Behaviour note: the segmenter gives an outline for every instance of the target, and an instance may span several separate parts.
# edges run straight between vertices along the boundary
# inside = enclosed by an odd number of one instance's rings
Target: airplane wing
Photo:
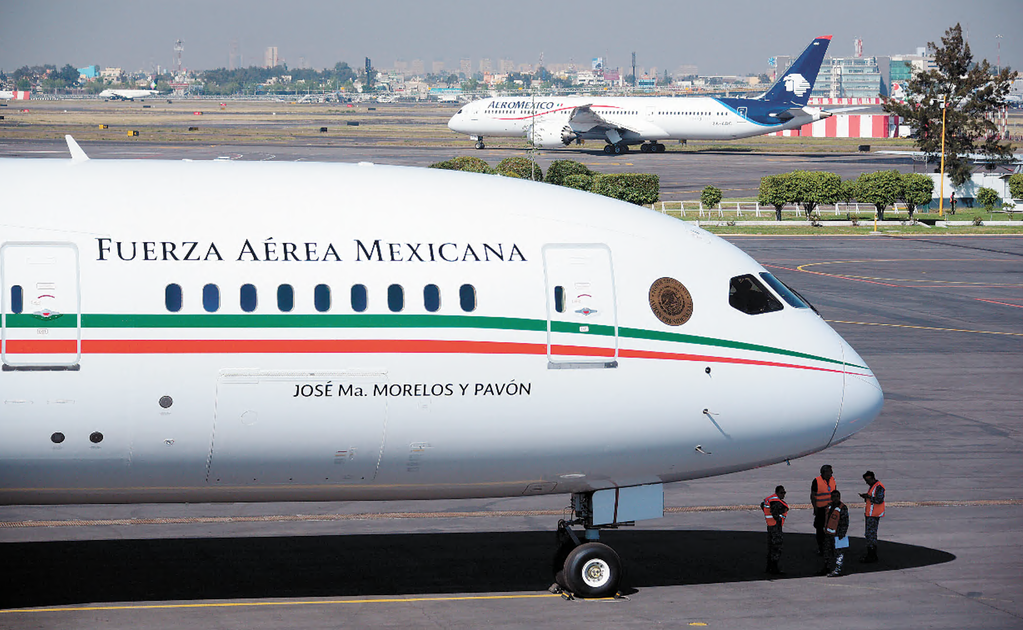
[[[613,121],[608,120],[593,110],[591,105],[583,105],[573,109],[569,117],[569,124],[575,132],[589,132],[604,129],[625,130],[637,133],[641,133],[639,129]]]

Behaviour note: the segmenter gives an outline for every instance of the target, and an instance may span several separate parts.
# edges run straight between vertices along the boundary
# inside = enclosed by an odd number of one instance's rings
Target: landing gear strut
[[[482,137],[479,137],[475,143],[475,147],[477,150],[481,150],[485,148],[485,145],[483,141]]]
[[[620,558],[612,548],[598,541],[600,529],[607,526],[596,527],[592,525],[591,494],[573,494],[573,511],[575,518],[570,521],[560,520],[557,531],[558,547],[552,563],[556,583],[562,590],[584,598],[612,597],[617,593],[622,574],[622,566]],[[586,529],[582,540],[570,526],[581,525]]]

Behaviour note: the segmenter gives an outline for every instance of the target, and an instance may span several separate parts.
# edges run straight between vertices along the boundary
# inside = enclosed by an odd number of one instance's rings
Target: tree
[[[776,175],[769,175],[761,178],[758,197],[759,204],[772,205],[775,209],[777,221],[782,221],[782,208],[790,200],[789,186],[790,174],[778,174]]]
[[[902,190],[901,199],[906,203],[910,220],[912,220],[917,206],[930,203],[933,194],[934,180],[926,175],[914,173],[902,174]]]
[[[977,201],[985,208],[990,209],[999,204],[1000,200],[997,192],[993,189],[986,187],[980,187],[977,193]]]
[[[1023,174],[1014,174],[1009,177],[1009,186],[1010,194],[1013,199],[1023,199]]]
[[[857,180],[857,200],[874,205],[877,211],[879,219],[883,221],[885,208],[903,197],[902,184],[902,175],[896,170],[890,170],[861,174]]]
[[[789,200],[800,205],[809,219],[818,205],[823,204],[831,204],[838,201],[841,188],[841,178],[837,174],[817,171],[794,171],[789,176]]]
[[[969,153],[983,153],[994,159],[1007,160],[1011,154],[1011,144],[1000,142],[997,127],[987,116],[1005,107],[1011,83],[1019,74],[1006,66],[995,76],[987,59],[975,64],[968,42],[964,41],[961,27],[958,23],[946,31],[940,46],[930,41],[927,48],[934,56],[935,70],[914,73],[907,87],[908,98],[904,104],[886,98],[884,109],[908,122],[917,131],[916,146],[930,156],[940,156],[942,143],[942,103],[945,98],[945,169],[954,186],[960,186],[971,178]]]
[[[722,198],[722,192],[720,189],[713,186],[707,186],[701,191],[700,200],[702,205],[706,208],[710,209],[716,207],[720,202]]]

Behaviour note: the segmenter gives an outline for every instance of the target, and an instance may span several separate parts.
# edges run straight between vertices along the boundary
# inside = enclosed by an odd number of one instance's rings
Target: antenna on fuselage
[[[73,138],[71,135],[65,135],[65,139],[73,162],[79,162],[86,161],[90,159],[84,151]]]

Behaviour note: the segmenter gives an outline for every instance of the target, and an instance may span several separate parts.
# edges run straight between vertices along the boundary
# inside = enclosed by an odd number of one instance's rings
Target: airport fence
[[[651,204],[651,209],[666,214],[670,214],[684,218],[724,218],[725,216],[743,218],[774,218],[776,214],[774,206],[752,202],[723,202],[714,207],[705,208],[701,201],[664,201]],[[876,208],[871,204],[862,204],[854,202],[829,205],[818,205],[814,212],[820,216],[830,215],[841,216],[851,214],[856,215],[868,213],[872,215]],[[786,204],[782,209],[782,215],[791,214],[801,218],[805,216],[805,211],[796,204]],[[886,210],[885,214],[909,214],[906,205],[897,203],[894,207]]]

